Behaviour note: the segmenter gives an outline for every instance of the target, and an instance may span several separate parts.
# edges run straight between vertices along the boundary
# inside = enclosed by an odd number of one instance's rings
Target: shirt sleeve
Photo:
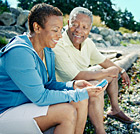
[[[42,80],[38,71],[36,68],[35,59],[36,57],[32,54],[31,50],[28,50],[28,48],[17,47],[10,50],[4,55],[5,57],[5,69],[7,73],[15,84],[15,86],[17,86],[29,100],[34,103],[41,106],[55,104],[59,103],[75,101],[74,102],[80,101],[86,99],[88,99],[88,94],[86,89],[85,88],[83,89],[69,90],[69,92],[66,88],[64,91],[50,90],[45,88],[43,84]]]
[[[91,56],[90,54],[90,59],[91,65],[98,64],[99,64],[105,61],[106,57],[100,53],[98,49],[97,49],[95,45],[91,39],[88,39],[88,44],[90,44],[89,46],[90,48],[89,49]]]
[[[68,81],[73,80],[80,71],[81,70],[79,70],[75,67],[75,63],[74,65],[73,62],[70,58],[66,53],[64,49],[61,47],[57,47],[57,45],[55,49],[52,50],[55,52],[55,58],[56,56],[55,60],[56,76],[57,80],[60,81],[66,81],[64,82]]]
[[[45,86],[45,88],[47,88],[51,90],[57,90],[61,91],[65,89],[70,90],[74,90],[73,86],[73,82],[75,81],[62,82],[58,82],[55,80],[51,81],[53,80],[49,81],[48,82]]]

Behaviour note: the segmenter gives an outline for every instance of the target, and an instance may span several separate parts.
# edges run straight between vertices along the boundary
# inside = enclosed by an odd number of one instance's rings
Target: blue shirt
[[[86,89],[78,89],[74,90],[72,84],[72,82],[57,82],[55,76],[55,56],[51,48],[44,48],[46,63],[48,71],[49,76],[49,80],[48,82],[47,72],[44,64],[34,49],[31,42],[30,41],[26,35],[20,35],[22,36],[17,36],[12,39],[11,40],[7,45],[0,50],[0,113],[1,113],[8,109],[8,108],[17,106],[26,103],[30,103],[32,102],[40,106],[45,106],[59,103],[75,101],[76,102],[86,99],[88,99],[88,94]]]

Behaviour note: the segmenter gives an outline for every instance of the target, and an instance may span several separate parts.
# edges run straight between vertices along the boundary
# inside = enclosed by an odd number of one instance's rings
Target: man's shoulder
[[[94,43],[88,36],[84,42],[89,43],[95,44]]]
[[[51,49],[53,50],[55,54],[61,52],[65,50],[63,49],[66,49],[65,43],[62,38],[58,41],[58,42],[54,48]]]
[[[88,37],[89,38],[85,38],[87,39],[83,42],[83,45],[87,47],[88,48],[93,48],[94,47],[95,49],[96,46],[94,42]]]
[[[60,39],[59,40],[56,46],[55,45],[55,49],[54,47],[53,50],[61,49],[65,49],[71,46],[71,45],[70,41],[65,39],[65,37],[63,37]]]

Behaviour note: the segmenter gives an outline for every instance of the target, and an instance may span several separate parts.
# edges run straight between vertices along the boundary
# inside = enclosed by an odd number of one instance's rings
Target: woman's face
[[[62,37],[61,32],[61,31],[63,27],[63,17],[61,16],[56,16],[54,15],[47,18],[48,21],[45,23],[45,28],[43,29],[41,28],[39,36],[39,42],[42,44],[40,44],[43,48],[46,47],[50,48],[54,48],[57,43],[58,40],[60,40],[58,39]]]

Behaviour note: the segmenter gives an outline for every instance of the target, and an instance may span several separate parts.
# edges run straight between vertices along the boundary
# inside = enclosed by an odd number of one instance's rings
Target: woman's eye
[[[53,30],[54,32],[58,32],[58,30]]]

